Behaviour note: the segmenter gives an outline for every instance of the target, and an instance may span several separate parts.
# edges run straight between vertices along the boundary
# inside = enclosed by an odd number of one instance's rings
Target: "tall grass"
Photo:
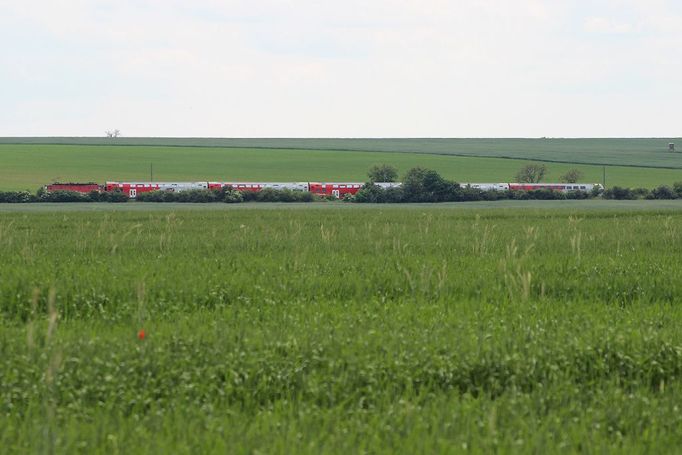
[[[680,251],[679,213],[451,211],[426,208],[422,210],[283,210],[0,214],[0,322],[0,445],[15,453],[53,448],[62,452],[292,452],[557,451],[668,451],[682,443],[679,409],[682,362]]]

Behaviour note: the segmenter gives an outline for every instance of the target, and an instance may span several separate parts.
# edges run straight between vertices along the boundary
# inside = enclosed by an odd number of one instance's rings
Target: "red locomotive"
[[[100,191],[102,186],[96,183],[91,182],[89,183],[55,183],[47,185],[45,189],[50,192],[63,191],[71,191],[75,192],[88,193],[92,191]]]

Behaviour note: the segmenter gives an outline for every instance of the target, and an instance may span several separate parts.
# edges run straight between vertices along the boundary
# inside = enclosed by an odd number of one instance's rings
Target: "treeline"
[[[142,202],[170,202],[193,203],[215,203],[219,202],[228,203],[255,202],[312,202],[335,199],[331,197],[318,196],[312,193],[288,190],[263,189],[259,192],[241,192],[227,188],[217,190],[192,190],[179,192],[159,191],[138,194],[136,200]],[[107,202],[116,203],[129,201],[128,196],[121,191],[107,192],[94,191],[87,193],[83,193],[71,191],[61,191],[49,192],[41,189],[35,194],[25,191],[0,192],[0,203],[79,202]]]
[[[421,168],[413,168],[407,172],[400,187],[390,188],[383,188],[369,182],[351,199],[352,202],[365,203],[402,203],[445,202],[492,201],[509,199],[514,200],[546,200],[585,199],[598,196],[598,192],[589,193],[577,191],[564,193],[545,189],[541,189],[529,191],[487,191],[469,187],[445,179],[435,171]]]
[[[662,185],[652,190],[645,188],[625,188],[617,186],[608,189],[603,192],[603,198],[607,199],[622,200],[630,200],[643,199],[650,200],[661,199],[665,200],[678,199],[682,199],[682,182],[677,182],[671,187],[666,185]]]
[[[651,190],[644,188],[625,188],[616,186],[603,191],[598,188],[589,193],[582,191],[561,192],[544,189],[528,191],[487,191],[460,185],[444,178],[435,171],[418,167],[409,170],[405,175],[401,185],[397,187],[387,188],[376,185],[372,181],[393,181],[397,176],[397,170],[385,165],[372,168],[369,174],[370,180],[353,196],[347,195],[343,201],[359,203],[409,203],[487,201],[508,200],[550,200],[583,199],[602,197],[606,199],[628,200],[641,199],[682,199],[682,181],[670,186],[663,185]],[[159,191],[137,194],[137,201],[144,202],[219,203],[263,202],[309,202],[335,200],[333,196],[322,196],[307,192],[266,188],[258,192],[240,192],[227,187],[216,190],[194,190],[177,192]],[[94,191],[87,193],[68,191],[48,192],[43,187],[35,194],[26,191],[0,192],[0,203],[71,202],[110,202],[114,203],[127,202],[129,197],[121,191],[108,192]]]
[[[445,179],[435,171],[421,168],[413,168],[407,172],[400,187],[392,188],[383,188],[369,182],[349,201],[361,203],[396,203],[419,202],[451,202],[513,200],[545,200],[584,199],[602,197],[606,199],[633,199],[661,200],[682,199],[682,182],[676,183],[672,186],[662,185],[651,190],[644,188],[624,188],[616,186],[604,191],[596,188],[591,192],[577,191],[561,192],[544,189],[528,191],[486,191],[464,186]],[[384,167],[374,167],[370,172],[370,178],[380,169],[385,173]]]
[[[128,202],[129,198],[125,194],[120,191],[108,192],[92,191],[88,193],[83,193],[71,191],[62,191],[48,192],[41,188],[35,195],[27,191],[0,192],[0,203],[15,203],[64,202],[104,202],[119,203]]]
[[[319,197],[313,193],[288,190],[289,189],[279,190],[270,188],[266,188],[258,192],[241,192],[228,188],[222,188],[218,190],[193,190],[178,192],[174,192],[158,191],[138,194],[136,199],[141,202],[172,202],[195,203],[213,203],[217,202],[230,203],[253,202],[312,202],[329,199]]]

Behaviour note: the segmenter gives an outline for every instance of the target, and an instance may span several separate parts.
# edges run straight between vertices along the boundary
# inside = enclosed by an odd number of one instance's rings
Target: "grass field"
[[[344,150],[417,153],[487,157],[498,157],[572,163],[645,167],[658,167],[682,169],[682,153],[668,153],[668,143],[677,143],[678,150],[682,150],[682,138],[656,138],[558,139],[554,138],[532,139],[379,139],[230,139],[212,138],[119,138],[115,139],[97,138],[65,138],[0,138],[0,143],[95,145],[138,145],[251,148],[327,150]]]
[[[525,162],[520,160],[450,156],[408,153],[328,151],[316,150],[289,150],[189,147],[26,145],[0,145],[0,190],[35,190],[45,184],[55,181],[150,180],[150,162],[154,168],[154,179],[158,181],[214,180],[263,181],[365,181],[368,168],[377,163],[390,163],[403,172],[414,166],[421,166],[437,170],[445,177],[459,181],[485,181],[504,182],[512,180],[516,172]],[[643,168],[620,166],[607,166],[607,185],[650,187],[682,181],[682,169]],[[584,173],[583,182],[602,182],[602,167],[559,163],[547,163],[549,171],[547,179],[556,181],[567,169],[578,168]]]
[[[37,206],[40,211],[0,212],[0,442],[3,452],[126,453],[327,453],[524,452],[630,452],[673,453],[681,443],[682,312],[678,304],[682,296],[682,210],[663,210],[586,210],[583,204],[567,210],[545,209],[453,208],[449,206],[363,207],[330,204],[321,209],[281,208],[145,210],[124,203],[121,209],[69,212]],[[144,341],[136,336],[141,327],[147,332]]]
[[[131,202],[123,204],[101,203],[42,203],[20,204],[0,204],[0,213],[39,213],[43,212],[54,213],[77,212],[139,212],[146,213],[176,211],[197,211],[201,212],[212,211],[257,210],[275,211],[298,210],[331,210],[335,211],[356,210],[401,211],[405,213],[422,210],[471,211],[495,211],[499,214],[510,214],[522,210],[523,213],[536,215],[545,213],[547,209],[561,209],[567,216],[584,212],[649,212],[682,211],[682,200],[618,200],[588,199],[586,200],[513,200],[437,203],[369,204],[351,204],[343,202],[287,203],[250,203],[230,204],[214,203],[210,204],[192,203],[141,203]]]

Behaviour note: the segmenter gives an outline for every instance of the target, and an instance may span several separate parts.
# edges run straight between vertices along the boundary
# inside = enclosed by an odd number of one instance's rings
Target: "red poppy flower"
[[[138,339],[140,340],[144,340],[146,335],[144,329],[140,329],[137,335]]]

